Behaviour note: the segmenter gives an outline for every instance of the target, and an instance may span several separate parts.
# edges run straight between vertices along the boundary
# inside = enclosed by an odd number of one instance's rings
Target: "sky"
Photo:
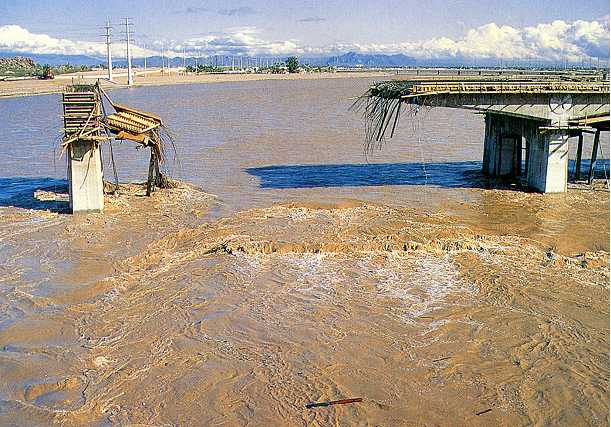
[[[265,0],[236,1],[118,0],[93,1],[73,0],[0,0],[0,52],[75,54],[99,56],[104,54],[103,27],[108,18],[113,28],[113,51],[121,55],[123,51],[122,19],[128,16],[133,23],[134,56],[157,54],[162,48],[174,52],[186,51],[203,55],[221,54],[322,56],[353,51],[363,53],[401,53],[417,58],[481,58],[555,60],[579,60],[585,58],[609,59],[609,0],[487,0],[483,1],[467,0],[313,0],[291,1]]]

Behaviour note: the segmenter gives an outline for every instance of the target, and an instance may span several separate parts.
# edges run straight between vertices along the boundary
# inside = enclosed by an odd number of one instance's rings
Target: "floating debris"
[[[309,409],[317,407],[326,407],[334,405],[338,405],[354,403],[362,402],[363,398],[351,398],[349,399],[345,399],[332,401],[313,403],[309,403],[304,406],[308,409]]]
[[[439,358],[431,361],[433,362],[431,363],[434,363],[442,361],[448,360],[452,358],[452,356],[448,356],[446,357]]]

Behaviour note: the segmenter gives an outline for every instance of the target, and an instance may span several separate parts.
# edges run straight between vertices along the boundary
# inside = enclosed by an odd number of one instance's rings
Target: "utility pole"
[[[183,63],[183,67],[186,71],[186,63],[185,50],[184,45],[182,49]]]
[[[126,45],[127,52],[126,50],[128,69],[128,78],[127,83],[130,87],[133,83],[132,65],[131,60],[130,36],[131,32],[129,26],[130,26],[129,19],[127,16],[125,19]]]
[[[107,58],[108,76],[108,80],[112,82],[113,81],[112,68],[111,45],[111,29],[110,22],[108,19],[105,27],[106,31],[106,36],[105,34],[106,39],[107,51]]]
[[[147,67],[147,61],[146,48],[146,44],[143,44],[144,56],[144,77],[146,77]]]
[[[165,60],[164,56],[165,50],[165,44],[163,43],[162,42],[161,60],[161,73],[164,74],[165,72]]]

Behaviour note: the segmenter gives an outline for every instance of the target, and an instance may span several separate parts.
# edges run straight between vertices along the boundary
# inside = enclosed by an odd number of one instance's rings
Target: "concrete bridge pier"
[[[483,163],[483,173],[490,176],[525,176],[529,187],[541,192],[548,193],[565,192],[567,188],[568,176],[568,141],[569,135],[567,130],[561,128],[555,129],[551,127],[549,121],[539,120],[494,113],[486,113],[485,118],[486,122],[485,133]],[[523,159],[525,161],[524,172],[522,169]]]
[[[538,128],[536,143],[530,145],[529,156],[530,163],[527,181],[529,187],[544,193],[561,193],[567,191],[568,181],[569,142],[570,132],[568,128],[568,120],[572,106],[573,100],[571,95],[550,97],[548,120]]]
[[[101,128],[101,104],[100,95],[95,86],[85,87],[81,86],[68,86],[63,94],[62,102],[64,111],[64,146],[67,152],[67,172],[70,207],[73,213],[82,212],[102,212],[104,205],[102,160],[99,144],[103,139],[100,134]]]
[[[490,176],[522,176],[522,161],[525,156],[528,164],[528,146],[530,142],[536,134],[535,130],[538,122],[511,116],[498,114],[486,113],[485,118],[486,126],[484,144],[483,167],[483,173]]]
[[[498,116],[487,113],[485,117],[484,153],[483,154],[482,172],[486,175],[494,175],[497,156],[496,147],[497,136],[500,130],[499,121],[495,118]]]
[[[568,141],[569,137],[567,131],[559,129],[557,130],[545,129],[544,133],[540,133],[535,143],[530,144],[528,173],[527,178],[528,186],[538,191],[545,193],[558,193],[567,191],[568,175],[569,145]]]
[[[518,153],[515,135],[509,134],[507,123],[503,116],[495,114],[486,114],[486,128],[484,144],[483,173],[492,176],[506,176],[515,175],[516,171]]]
[[[99,146],[95,141],[89,141],[78,140],[71,143],[68,152],[68,178],[70,207],[73,212],[102,212],[104,205],[102,163],[101,152]]]

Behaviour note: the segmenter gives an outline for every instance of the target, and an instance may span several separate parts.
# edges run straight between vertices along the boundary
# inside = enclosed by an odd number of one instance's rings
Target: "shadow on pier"
[[[247,173],[260,179],[260,187],[270,189],[291,189],[325,187],[400,186],[412,186],[425,185],[446,188],[503,188],[513,190],[525,190],[519,179],[489,178],[481,173],[482,163],[478,161],[461,161],[457,162],[407,163],[338,164],[304,165],[278,165],[245,169]],[[604,178],[609,172],[608,160],[599,160],[595,169],[595,178]],[[585,161],[581,163],[582,179],[587,177],[589,162]],[[569,172],[572,177],[575,167],[575,161],[569,161]]]
[[[68,197],[68,190],[67,181],[48,177],[0,177],[0,207],[14,207],[26,209],[42,210],[60,213],[70,213]],[[65,198],[60,199],[47,197],[43,194],[37,194],[37,192],[49,192],[55,195],[60,194],[64,194]]]

